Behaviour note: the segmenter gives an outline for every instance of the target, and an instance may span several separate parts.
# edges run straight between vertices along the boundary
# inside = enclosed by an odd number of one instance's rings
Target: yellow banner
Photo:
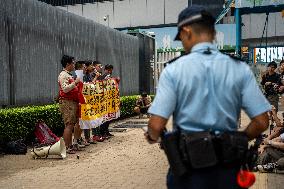
[[[109,79],[98,81],[95,83],[84,83],[82,92],[85,99],[86,104],[81,104],[81,113],[80,124],[81,128],[91,128],[96,127],[103,123],[103,122],[118,118],[120,114],[119,107],[120,109],[120,101],[118,84],[115,79],[111,78],[113,79]]]

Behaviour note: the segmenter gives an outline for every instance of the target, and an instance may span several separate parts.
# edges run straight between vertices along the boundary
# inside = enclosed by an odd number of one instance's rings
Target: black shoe
[[[110,137],[111,137],[115,136],[109,132],[107,132],[106,135]]]
[[[77,140],[77,142],[79,145],[88,146],[91,144],[81,138]]]

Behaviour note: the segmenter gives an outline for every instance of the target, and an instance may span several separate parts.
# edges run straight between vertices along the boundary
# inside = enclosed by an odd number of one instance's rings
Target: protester
[[[279,66],[278,74],[280,75],[280,82],[279,93],[280,93],[279,102],[282,104],[280,105],[284,105],[284,60],[281,60]]]
[[[82,131],[80,127],[79,123],[76,123],[74,129],[74,147],[78,148],[76,149],[82,148],[86,146],[89,146],[90,144],[85,138],[85,140],[81,137]],[[85,101],[82,92],[83,84],[83,80],[79,83],[78,87],[79,93],[79,104],[78,117],[80,117],[81,111],[81,103],[85,103]],[[83,75],[84,74],[86,73],[86,68],[85,61],[77,61],[75,65],[75,74],[80,74],[79,73],[78,71],[81,71]],[[77,75],[75,76],[78,77]]]
[[[84,82],[88,83],[93,82],[95,82],[100,75],[100,74],[96,72],[95,68],[92,61],[85,61],[86,67],[86,72],[83,78]],[[95,137],[93,136],[91,139],[90,133],[90,129],[95,130],[99,130],[96,128],[92,128],[94,127],[86,129],[86,128],[83,129],[85,138],[88,143],[92,143],[93,144],[97,142],[101,142],[105,140],[102,137],[98,136],[99,137]],[[92,133],[94,136],[94,132],[93,130]]]
[[[75,58],[67,55],[63,55],[61,62],[63,69],[63,71],[59,74],[58,78],[59,88],[59,109],[62,115],[65,126],[64,132],[63,135],[64,141],[67,148],[67,153],[75,153],[75,152],[72,145],[72,131],[75,125],[78,121],[78,113],[77,115],[78,107],[78,90],[77,85],[80,81],[79,77],[78,79],[77,77],[75,81],[71,73],[75,68]]]
[[[284,168],[284,133],[281,133],[279,136],[274,138],[270,140],[264,140],[263,149],[263,150],[259,156],[258,162],[261,164],[257,165],[257,170],[261,171],[262,172],[271,172],[275,170],[275,169],[279,169],[283,170]]]
[[[92,61],[88,61],[90,60],[86,61],[85,62],[86,69],[83,79],[84,82],[92,82],[94,78],[93,77],[94,67],[92,63]]]
[[[96,60],[94,61],[93,62],[94,69],[93,76],[94,77],[93,82],[94,82],[98,80],[100,80],[100,78],[102,75],[102,64],[98,61]],[[95,141],[99,142],[103,142],[105,139],[100,132],[101,125],[95,128],[92,128],[92,133],[93,137],[92,140]]]
[[[280,160],[280,159],[284,157],[284,127],[277,115],[276,109],[273,105],[272,108],[271,112],[272,116],[275,121],[276,125],[271,132],[267,137],[263,139],[263,141],[258,150],[259,152],[259,156],[257,162],[256,170],[258,170],[262,172],[270,172],[277,168],[279,169],[283,169],[284,167],[284,159]]]
[[[99,134],[104,137],[107,138],[114,136],[114,135],[109,132],[109,127],[110,121],[107,121],[103,123],[100,127]],[[112,78],[113,66],[114,65],[106,64],[104,70],[104,74],[98,77],[98,81],[99,80],[109,79]],[[121,78],[118,78],[116,79],[119,84],[120,79]]]
[[[134,108],[134,112],[136,112],[139,116],[140,119],[143,115],[143,114],[147,114],[147,117],[151,117],[147,113],[148,110],[151,105],[151,98],[146,92],[142,92],[142,94],[137,98],[135,107]]]
[[[240,188],[237,182],[237,175],[240,170],[241,159],[244,155],[243,150],[248,144],[247,139],[253,139],[267,129],[269,121],[267,113],[271,107],[259,88],[252,72],[246,63],[230,57],[219,52],[213,42],[215,35],[215,18],[203,7],[194,5],[183,10],[178,16],[178,32],[176,39],[181,41],[185,50],[185,55],[170,62],[163,71],[160,78],[156,95],[152,104],[148,111],[151,115],[148,125],[148,130],[144,135],[150,144],[156,143],[162,134],[162,143],[169,160],[173,160],[179,163],[173,163],[169,161],[170,167],[167,177],[167,188],[191,188],[195,189],[206,188]],[[237,132],[239,114],[242,107],[252,120],[244,132]],[[174,132],[163,134],[167,121],[172,114]],[[212,139],[219,136],[223,136],[219,143]],[[231,155],[223,156],[220,151]],[[216,152],[214,146],[218,147]],[[235,149],[233,153],[230,149]]]
[[[94,60],[96,61],[93,61],[94,70],[93,75],[94,78],[96,78],[96,81],[102,74],[102,70],[103,66],[102,66],[101,62]]]
[[[270,103],[272,105],[276,108],[276,111],[278,111],[278,107],[279,97],[278,95],[279,91],[279,87],[281,84],[280,75],[277,73],[275,71],[277,67],[277,64],[273,61],[274,62],[270,62],[267,67],[267,73],[265,73],[262,77],[261,85],[263,86],[265,93],[265,95],[267,99]]]

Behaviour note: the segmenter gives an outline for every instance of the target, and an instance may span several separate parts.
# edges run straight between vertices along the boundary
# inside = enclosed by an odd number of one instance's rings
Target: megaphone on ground
[[[62,158],[64,159],[66,156],[66,148],[65,143],[63,139],[64,138],[60,138],[60,140],[52,145],[40,147],[35,147],[31,150],[31,154],[34,159],[41,158],[43,157],[46,158],[49,156],[47,155],[58,155]]]

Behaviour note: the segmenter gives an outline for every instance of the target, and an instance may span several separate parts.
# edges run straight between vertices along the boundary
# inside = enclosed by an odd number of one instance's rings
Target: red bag
[[[48,144],[48,145],[56,143],[59,139],[50,129],[42,120],[39,120],[36,124],[34,133],[36,137],[39,141],[40,144]]]
[[[79,82],[77,86],[78,88],[79,93],[78,94],[79,103],[81,104],[85,104],[85,99],[82,92],[83,88],[83,83],[81,82]]]

